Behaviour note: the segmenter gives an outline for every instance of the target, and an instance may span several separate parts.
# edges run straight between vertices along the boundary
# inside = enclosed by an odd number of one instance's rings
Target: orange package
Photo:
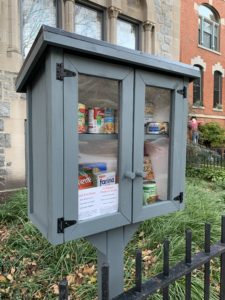
[[[90,188],[93,187],[93,182],[92,177],[91,175],[86,173],[82,171],[79,172],[78,183],[78,188],[79,190],[84,189]]]

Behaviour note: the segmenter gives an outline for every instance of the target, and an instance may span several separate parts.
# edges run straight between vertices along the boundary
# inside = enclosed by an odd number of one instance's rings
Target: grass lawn
[[[31,299],[57,299],[58,283],[62,278],[67,277],[69,284],[71,299],[90,300],[97,299],[96,288],[96,251],[87,241],[81,240],[58,246],[51,246],[32,225],[27,219],[26,210],[26,191],[20,191],[13,196],[12,200],[0,205],[0,299],[20,300]],[[209,222],[212,226],[212,244],[220,239],[220,229],[221,215],[225,214],[225,190],[217,184],[188,178],[186,186],[186,206],[185,210],[165,216],[152,219],[143,223],[125,250],[125,287],[129,289],[134,283],[135,251],[139,248],[143,250],[143,274],[144,280],[162,271],[162,243],[166,237],[170,240],[170,263],[173,265],[184,258],[184,233],[186,228],[191,228],[193,232],[193,252],[200,251],[204,246],[204,223]],[[201,270],[193,271],[192,282],[192,300],[198,300],[203,299],[203,284],[202,280],[203,274]],[[212,261],[211,300],[218,299],[219,281],[219,259]],[[170,288],[171,299],[176,300],[184,299],[184,279],[181,279]],[[162,299],[161,295],[156,295],[150,299]]]

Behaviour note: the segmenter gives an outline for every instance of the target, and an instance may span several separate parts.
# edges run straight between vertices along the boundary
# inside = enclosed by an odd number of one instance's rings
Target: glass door
[[[118,196],[119,190],[119,166],[120,162],[119,145],[119,140],[120,92],[120,81],[106,78],[80,74],[78,80],[78,129],[79,141],[78,164],[78,219],[82,221],[118,212],[119,206]]]
[[[183,84],[180,79],[175,79],[162,75],[137,71],[135,78],[135,100],[134,155],[134,171],[136,175],[133,192],[133,220],[139,221],[179,209],[179,206],[174,200],[176,192],[174,188],[176,184],[175,181],[179,180],[179,173],[181,162],[178,163],[174,161],[179,159],[176,155],[177,151],[174,151],[175,142],[175,138],[183,140],[183,131],[178,131],[183,122],[182,117],[183,111],[177,112],[177,100],[183,105],[179,95],[176,91],[179,86]],[[177,124],[181,123],[177,128]]]
[[[74,219],[78,222],[66,231],[65,236],[67,240],[89,235],[121,226],[131,222],[131,207],[132,179],[125,175],[132,173],[132,151],[133,109],[133,70],[127,67],[122,67],[104,62],[95,61],[87,58],[75,57],[66,54],[65,61],[65,68],[72,70],[76,73],[75,78],[65,78],[64,83],[64,158],[65,162],[64,177],[64,215],[69,221]]]

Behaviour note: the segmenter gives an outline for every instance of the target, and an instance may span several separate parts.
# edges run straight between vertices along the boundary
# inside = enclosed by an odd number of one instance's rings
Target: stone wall
[[[15,90],[15,80],[18,74],[16,73],[4,71],[0,71],[0,190],[4,190],[16,188],[25,185],[25,167],[24,160],[25,162],[24,149],[24,130],[23,126],[25,117],[25,95],[16,93]]]
[[[155,40],[156,46],[156,54],[162,56],[172,59],[179,60],[180,36],[180,6],[179,1],[165,0],[154,0],[155,17],[156,25],[156,42]]]

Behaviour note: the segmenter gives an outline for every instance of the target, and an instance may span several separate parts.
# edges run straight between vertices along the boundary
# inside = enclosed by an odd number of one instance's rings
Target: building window
[[[198,39],[199,45],[201,45],[207,48],[217,51],[219,51],[219,18],[217,13],[212,10],[212,9],[205,5],[200,5],[199,8],[199,18],[198,35]]]
[[[103,11],[99,9],[98,9],[94,6],[90,6],[90,7],[78,2],[78,3],[75,4],[75,20],[74,29],[75,33],[100,40],[103,40]]]
[[[200,72],[200,78],[195,79],[193,83],[193,106],[203,107],[203,70],[202,66],[198,65],[195,65],[195,67],[198,67]]]
[[[214,98],[213,107],[218,109],[222,109],[222,76],[221,72],[217,71],[215,71],[214,74]]]
[[[22,51],[23,57],[26,57],[35,39],[40,28],[43,24],[51,26],[56,27],[56,0],[21,0],[21,5],[22,31],[21,29],[22,35]]]
[[[138,49],[138,43],[139,45],[138,36],[139,28],[138,24],[119,18],[117,20],[117,45],[133,49]]]

